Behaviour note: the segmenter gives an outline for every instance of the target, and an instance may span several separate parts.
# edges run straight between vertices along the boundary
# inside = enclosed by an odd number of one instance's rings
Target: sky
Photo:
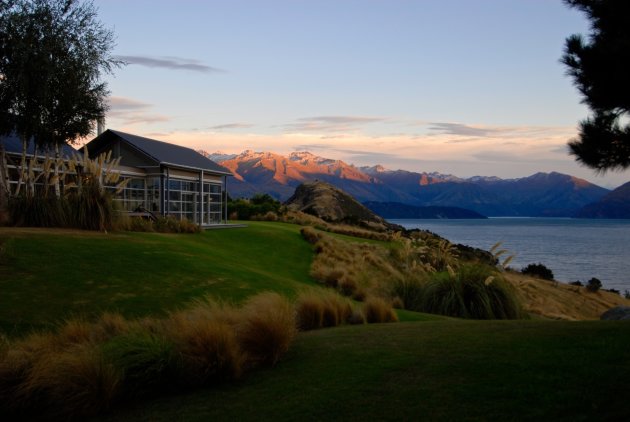
[[[212,152],[270,151],[285,154],[301,150],[361,166],[380,164],[390,169],[447,173],[466,178],[477,175],[511,178],[525,177],[535,173],[556,171],[583,178],[610,189],[630,180],[629,172],[609,172],[602,176],[580,165],[568,153],[566,142],[577,135],[577,123],[589,114],[560,61],[566,37],[574,33],[588,33],[588,21],[579,11],[568,8],[559,0],[232,0],[217,1],[171,0],[94,0],[100,21],[117,35],[113,55],[128,64],[106,77],[111,94],[105,127]]]

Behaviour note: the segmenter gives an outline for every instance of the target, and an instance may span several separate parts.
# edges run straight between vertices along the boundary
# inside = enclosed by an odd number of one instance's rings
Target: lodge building
[[[123,179],[130,179],[123,190],[113,196],[120,209],[133,215],[148,216],[155,215],[168,216],[178,219],[187,219],[203,226],[227,224],[227,177],[231,176],[231,172],[192,149],[173,144],[109,129],[103,132],[86,145],[90,158],[95,158],[101,154],[111,152],[113,159],[121,157],[120,164],[117,168]],[[22,143],[14,137],[2,137],[6,154],[15,158],[21,154]],[[63,153],[66,159],[73,153],[80,154],[70,147],[64,146]]]

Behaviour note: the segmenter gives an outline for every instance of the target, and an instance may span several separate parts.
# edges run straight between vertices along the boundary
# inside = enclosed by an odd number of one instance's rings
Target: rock
[[[603,313],[600,318],[602,320],[630,320],[630,306],[617,306],[610,309]]]
[[[390,230],[403,231],[402,227],[388,223],[385,219],[375,214],[344,191],[325,182],[319,181],[313,181],[304,183],[297,187],[294,194],[285,204],[289,210],[305,212],[332,223],[342,223],[367,227],[379,230]]]

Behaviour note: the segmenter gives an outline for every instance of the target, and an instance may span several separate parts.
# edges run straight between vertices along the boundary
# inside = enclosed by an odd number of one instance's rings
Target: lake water
[[[459,243],[487,250],[500,240],[503,248],[516,255],[509,267],[519,269],[531,263],[542,263],[553,271],[555,279],[565,282],[579,280],[584,283],[593,277],[600,279],[605,288],[614,288],[623,293],[626,289],[630,290],[630,220],[603,220],[559,218],[491,218],[480,220],[388,220],[407,228],[417,228],[433,232],[447,239],[453,243]]]

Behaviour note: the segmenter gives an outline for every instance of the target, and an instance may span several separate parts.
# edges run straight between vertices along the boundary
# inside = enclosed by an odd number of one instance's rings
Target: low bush
[[[602,286],[602,282],[598,279],[596,278],[592,278],[587,282],[586,286],[586,290],[593,293],[599,291]]]
[[[277,221],[277,215],[280,211],[281,203],[268,194],[256,194],[249,199],[228,200],[228,215],[233,215],[236,219],[245,220],[271,218],[275,215],[275,219],[266,221]]]
[[[392,297],[397,298],[402,302],[402,306],[404,309],[413,310],[421,309],[423,299],[425,283],[416,277],[404,277],[406,278],[396,279],[391,282],[390,289],[390,294]]]
[[[461,266],[455,274],[443,273],[438,273],[427,283],[423,297],[421,308],[414,310],[463,318],[480,319],[517,319],[522,317],[521,306],[511,286],[491,267],[481,264],[466,264]]]
[[[363,312],[354,307],[351,301],[332,290],[323,290],[321,291],[309,290],[299,294],[295,306],[297,327],[301,331],[306,331],[328,327],[332,327],[347,323],[364,323]]]
[[[583,283],[581,281],[577,280],[575,281],[570,282],[567,284],[575,286],[581,286],[579,287],[583,286]]]
[[[94,322],[78,319],[66,321],[57,328],[56,332],[34,333],[23,339],[11,341],[0,335],[0,418],[7,420],[28,420],[43,414],[55,419],[82,418],[88,417],[116,403],[175,389],[183,389],[220,382],[239,377],[244,370],[274,364],[286,352],[294,337],[296,328],[293,306],[284,298],[272,292],[252,297],[242,308],[219,304],[207,299],[196,301],[190,309],[172,313],[165,319],[147,318],[130,322],[118,314],[104,314]]]
[[[368,297],[363,305],[363,313],[367,323],[382,323],[397,322],[398,318],[390,303],[379,297]]]
[[[171,316],[167,328],[174,341],[175,349],[180,359],[178,381],[179,385],[201,386],[237,378],[242,374],[245,358],[237,341],[235,331],[229,323],[220,320],[204,318],[199,318],[189,313],[178,313]]]
[[[259,364],[271,366],[275,365],[279,359],[288,349],[296,334],[296,323],[293,306],[282,296],[276,293],[262,293],[248,300],[243,308],[243,319],[237,327],[237,338],[251,365],[255,366]]]
[[[143,397],[155,393],[161,392],[173,387],[177,379],[179,363],[175,348],[174,342],[162,335],[140,330],[135,330],[129,333],[116,337],[105,343],[102,348],[104,359],[111,364],[122,375],[123,394],[128,397]]]
[[[554,280],[554,276],[552,270],[547,267],[541,263],[536,264],[532,263],[521,269],[521,273],[535,277],[547,280]]]

